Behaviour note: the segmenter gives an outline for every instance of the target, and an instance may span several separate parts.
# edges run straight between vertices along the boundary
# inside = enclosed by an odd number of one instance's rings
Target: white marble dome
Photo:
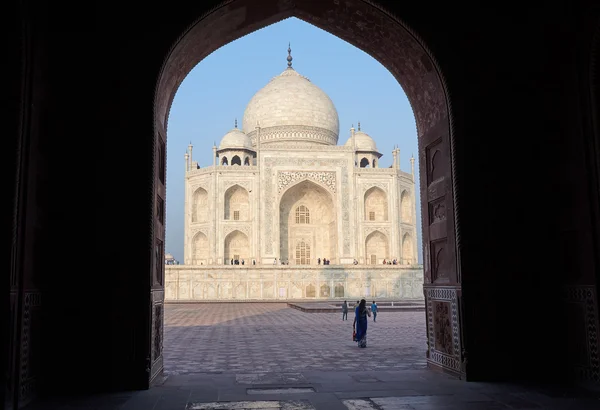
[[[219,150],[228,149],[252,149],[252,145],[250,139],[244,132],[237,128],[234,128],[225,135],[222,139],[219,146]]]
[[[253,96],[246,108],[243,119],[243,131],[250,136],[254,143],[257,123],[261,130],[261,144],[282,141],[308,142],[329,145],[337,145],[339,133],[339,119],[337,111],[332,101],[327,94],[305,77],[296,72],[293,68],[289,67],[283,72],[274,78]]]
[[[378,152],[377,149],[376,144],[372,137],[366,133],[361,131],[358,131],[354,134],[356,146],[356,150],[361,151],[373,151]],[[352,137],[351,136],[346,143],[345,146],[353,146]]]

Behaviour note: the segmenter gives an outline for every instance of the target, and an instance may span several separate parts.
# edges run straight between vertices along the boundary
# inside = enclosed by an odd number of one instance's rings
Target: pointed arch
[[[279,203],[279,253],[282,260],[296,261],[296,243],[303,241],[310,245],[312,252],[310,261],[314,262],[318,256],[322,258],[327,258],[334,261],[337,256],[337,228],[336,209],[331,193],[321,185],[311,180],[304,180],[295,184],[284,192]],[[317,249],[320,255],[314,254]]]
[[[194,235],[192,242],[192,265],[207,265],[208,260],[209,256],[209,243],[208,238],[203,232],[199,232]]]
[[[250,217],[250,213],[249,194],[247,190],[239,185],[236,184],[226,190],[224,197],[224,220],[232,220],[247,221]]]
[[[367,190],[364,195],[364,216],[366,221],[388,221],[388,203],[387,194],[381,187],[374,186]]]
[[[192,200],[192,206],[191,213],[192,223],[200,223],[208,221],[208,212],[209,206],[208,199],[209,201],[208,193],[205,189],[200,187],[193,193]]]
[[[247,156],[245,156],[244,162],[244,166],[249,166],[250,164],[250,158]]]
[[[221,165],[223,166],[227,166],[228,164],[228,160],[226,156],[225,156],[223,157],[222,157],[221,161]]]
[[[249,261],[250,257],[250,245],[248,237],[246,234],[238,230],[234,230],[225,237],[224,244],[224,254],[225,264],[230,264],[232,259],[240,261],[242,260]]]
[[[339,296],[340,298],[345,296],[345,289],[343,284],[339,283],[335,285],[334,292],[334,297],[338,298]]]
[[[316,290],[314,285],[312,284],[310,284],[306,286],[305,294],[307,298],[312,298],[316,297]]]
[[[412,236],[408,233],[404,233],[402,240],[402,260],[403,264],[412,264],[415,262],[414,259],[413,241]]]
[[[235,165],[241,166],[241,159],[238,155],[234,155],[231,160],[231,164],[232,166]]]
[[[401,223],[412,223],[412,213],[413,207],[412,200],[411,196],[407,190],[403,190],[401,194]]]
[[[369,264],[377,264],[381,263],[385,259],[390,259],[389,254],[389,240],[387,236],[382,231],[376,230],[369,234],[365,240],[365,253],[366,259]]]
[[[368,158],[365,157],[361,159],[360,164],[360,168],[368,168],[370,166]]]

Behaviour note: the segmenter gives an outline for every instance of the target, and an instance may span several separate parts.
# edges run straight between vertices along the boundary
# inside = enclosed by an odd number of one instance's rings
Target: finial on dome
[[[237,118],[235,118],[234,128],[238,129],[237,128]]]
[[[289,43],[288,46],[288,53],[287,62],[288,68],[292,68],[292,61],[293,59],[291,55],[291,43]]]
[[[358,123],[358,131],[362,130],[361,129],[360,120]]]

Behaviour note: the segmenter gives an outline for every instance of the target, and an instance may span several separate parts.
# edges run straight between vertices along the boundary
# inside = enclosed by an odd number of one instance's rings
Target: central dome
[[[298,73],[290,66],[282,73],[274,78],[263,88],[254,95],[245,110],[243,120],[243,130],[251,139],[254,146],[256,145],[256,127],[260,125],[261,145],[283,141],[289,141],[330,145],[337,145],[339,133],[339,119],[337,111],[329,96],[305,77]]]

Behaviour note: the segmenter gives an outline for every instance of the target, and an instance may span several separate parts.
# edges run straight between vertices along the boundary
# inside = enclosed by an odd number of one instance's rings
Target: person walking
[[[342,305],[342,321],[347,320],[348,308],[347,301],[344,301]]]
[[[374,300],[371,306],[371,311],[373,314],[374,322],[376,322],[376,320],[378,309],[377,305],[375,301]]]
[[[355,316],[353,325],[353,329],[355,333],[355,340],[358,344],[358,347],[363,348],[367,348],[367,328],[368,322],[367,318],[372,315],[366,307],[366,300],[362,299],[358,305],[355,310]]]

